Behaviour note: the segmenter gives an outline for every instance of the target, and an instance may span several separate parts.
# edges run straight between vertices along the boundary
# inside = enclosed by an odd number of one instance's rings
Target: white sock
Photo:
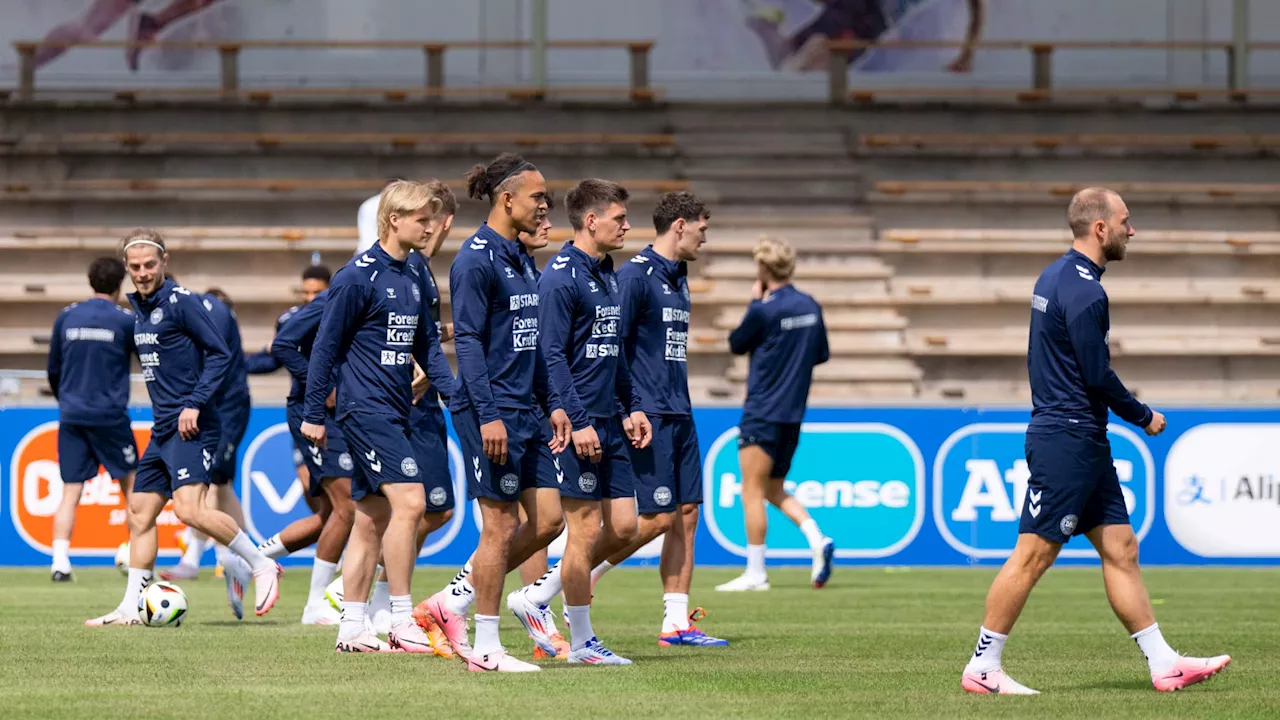
[[[478,614],[474,616],[475,622],[475,644],[472,651],[479,656],[489,655],[503,650],[499,636],[499,617]]]
[[[372,593],[369,595],[369,610],[371,614],[375,614],[381,611],[390,611],[391,595],[390,597],[389,583],[385,581],[379,581],[375,583]]]
[[[688,606],[688,595],[680,593],[665,593],[663,596],[664,614],[661,632],[665,633],[689,629]]]
[[[568,619],[571,635],[571,650],[577,650],[583,648],[594,636],[589,616],[590,606],[566,606],[564,610]]]
[[[282,558],[290,553],[283,544],[279,532],[270,538],[258,547],[259,551],[273,560]]]
[[[1178,653],[1167,644],[1160,631],[1157,622],[1149,627],[1131,635],[1137,643],[1147,660],[1151,671],[1154,674],[1167,672],[1173,668],[1179,657]]]
[[[344,601],[342,605],[341,618],[339,632],[339,637],[348,639],[356,637],[365,631],[366,603],[362,602],[348,602]]]
[[[469,611],[475,597],[475,591],[468,580],[464,579],[457,583],[451,583],[444,592],[443,604],[450,613],[460,616],[465,616]]]
[[[606,560],[591,571],[591,580],[593,588],[599,579],[615,566]]]
[[[390,596],[391,627],[394,627],[411,621],[412,603],[410,594],[400,596]]]
[[[52,547],[53,551],[51,569],[53,571],[67,573],[71,573],[71,566],[69,556],[69,550],[70,544],[69,540],[53,540]]]
[[[215,555],[217,562],[223,566],[224,570],[230,567],[232,563],[236,562],[236,558],[235,554],[231,552],[229,548],[220,544],[215,544]],[[195,566],[198,566],[198,559]]]
[[[798,526],[806,538],[811,550],[818,551],[822,549],[826,538],[819,528],[816,522],[812,518],[808,518]]]
[[[239,531],[234,539],[228,545],[231,551],[238,555],[246,561],[254,573],[275,572],[275,562],[262,553],[243,531]]]
[[[980,673],[1001,669],[1001,656],[1003,648],[1008,636],[981,627],[979,639],[974,652],[965,670]]]
[[[765,565],[765,545],[753,545],[747,544],[747,574],[757,578],[763,578],[766,576]]]
[[[336,572],[336,563],[332,563],[316,558],[313,565],[310,588],[308,599],[308,604],[322,605],[326,603],[324,595],[328,585],[333,579]]]
[[[179,564],[194,568],[199,568],[201,557],[206,549],[206,545],[201,536],[197,533],[188,528],[185,534],[186,540],[186,546]]]
[[[559,562],[540,578],[524,588],[525,596],[537,606],[549,605],[553,598],[562,591],[561,572],[561,564]],[[569,622],[573,622],[572,617]]]
[[[138,612],[139,599],[143,590],[153,577],[153,571],[148,569],[130,568],[125,593],[119,608],[122,612],[136,616]]]

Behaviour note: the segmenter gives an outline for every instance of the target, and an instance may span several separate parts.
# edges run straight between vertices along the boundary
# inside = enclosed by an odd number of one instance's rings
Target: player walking
[[[559,489],[569,531],[563,560],[542,578],[508,596],[508,606],[520,618],[535,641],[547,652],[555,651],[541,625],[542,608],[564,588],[565,611],[571,630],[570,663],[626,665],[632,662],[610,651],[595,636],[590,621],[591,571],[595,564],[632,543],[636,535],[635,481],[627,444],[645,449],[652,438],[652,428],[642,408],[643,400],[633,387],[619,341],[623,301],[609,252],[621,248],[629,225],[626,215],[627,191],[617,183],[588,178],[568,193],[565,206],[575,235],[549,263],[539,283],[540,345],[546,360],[551,389],[565,409],[573,428],[572,437],[575,452],[561,457],[564,480]]]
[[[422,184],[399,180],[385,187],[379,207],[380,242],[339,270],[329,294],[309,363],[302,435],[320,448],[326,447],[325,402],[337,374],[336,415],[354,461],[351,498],[356,501],[355,520],[344,565],[344,601],[336,648],[340,652],[367,652],[392,649],[423,653],[433,652],[428,638],[411,618],[410,583],[415,561],[415,530],[427,504],[423,481],[411,443],[408,424],[412,400],[413,360],[430,369],[430,355],[440,349],[434,326],[426,316],[417,267],[406,262],[411,251],[425,248],[431,220],[441,207]],[[392,619],[387,646],[366,628],[366,596],[380,552],[385,560],[391,592]],[[435,384],[448,388],[451,379]]]
[[[205,506],[205,497],[218,439],[217,412],[211,404],[229,364],[228,348],[198,296],[165,278],[168,257],[162,237],[153,230],[139,229],[123,238],[121,251],[136,291],[129,296],[135,312],[134,342],[153,405],[152,438],[139,464],[129,507],[131,558],[125,595],[117,610],[85,623],[90,626],[138,624],[138,597],[151,578],[156,552],[155,521],[171,495],[179,520],[221,542],[250,564],[255,585],[255,613],[263,616],[278,599],[279,569],[275,562],[263,555],[229,515]]]
[[[708,636],[692,625],[687,602],[693,569],[693,546],[702,494],[702,464],[690,403],[686,352],[691,308],[687,263],[698,259],[710,216],[704,204],[688,191],[662,195],[653,213],[656,240],[637,254],[617,272],[622,296],[621,347],[631,371],[632,382],[643,399],[642,408],[654,427],[651,445],[629,450],[636,477],[636,498],[639,514],[636,540],[601,563],[592,572],[592,583],[658,536],[665,536],[659,569],[664,591],[664,615],[658,645],[726,646],[729,642]]]
[[[764,562],[767,527],[766,499],[790,518],[805,535],[813,554],[811,580],[814,587],[824,587],[831,573],[835,543],[824,535],[802,505],[783,489],[799,439],[814,367],[829,360],[828,340],[820,304],[790,283],[795,267],[795,251],[785,240],[764,237],[753,251],[758,277],[753,289],[753,298],[739,327],[730,333],[729,344],[733,354],[751,354],[747,390],[739,432],[739,462],[743,479],[742,498],[747,536],[747,568],[744,574],[715,588],[720,591],[754,591],[770,589]]]
[[[1171,692],[1200,682],[1224,669],[1232,659],[1226,655],[1208,658],[1181,657],[1161,636],[1138,565],[1138,541],[1132,529],[1107,437],[1108,410],[1154,437],[1166,429],[1165,417],[1134,398],[1109,366],[1109,299],[1099,280],[1108,262],[1124,260],[1128,240],[1134,235],[1127,206],[1115,191],[1092,187],[1076,193],[1068,208],[1068,220],[1074,239],[1071,249],[1041,272],[1032,296],[1028,364],[1034,409],[1024,443],[1030,474],[1015,548],[991,586],[977,646],[961,677],[964,690],[982,694],[1037,694],[1002,671],[1002,649],[1034,586],[1056,559],[1063,544],[1076,535],[1086,535],[1100,556],[1107,596],[1113,611],[1146,657],[1155,689]]]
[[[51,581],[64,583],[73,579],[69,551],[76,511],[85,482],[97,476],[100,465],[119,482],[127,507],[137,464],[137,449],[128,413],[130,359],[133,352],[134,315],[116,304],[126,269],[117,258],[103,257],[92,261],[87,274],[94,294],[90,299],[67,306],[56,318],[51,335],[47,369],[49,385],[59,405],[58,458],[63,495],[55,514]]]

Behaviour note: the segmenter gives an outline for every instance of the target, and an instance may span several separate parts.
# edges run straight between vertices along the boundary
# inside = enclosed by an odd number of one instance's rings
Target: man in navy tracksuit
[[[539,343],[545,357],[550,385],[571,422],[574,453],[565,453],[560,462],[565,478],[559,489],[569,531],[563,561],[537,582],[522,589],[526,615],[529,607],[544,606],[563,586],[566,615],[571,628],[570,663],[605,664],[631,664],[596,640],[590,624],[591,570],[599,562],[630,544],[636,536],[635,481],[628,446],[647,447],[653,434],[621,351],[622,297],[609,252],[621,248],[629,225],[626,215],[627,191],[616,183],[591,178],[578,184],[566,197],[566,208],[575,236],[547,265],[539,282]],[[525,623],[541,646],[547,640]]]
[[[1076,194],[1067,210],[1074,241],[1071,250],[1042,271],[1032,294],[1028,363],[1034,410],[1026,434],[1026,458],[1030,472],[1016,546],[988,592],[986,611],[977,646],[961,677],[964,690],[982,694],[1036,694],[1003,672],[1001,661],[1002,648],[1033,587],[1072,536],[1084,534],[1097,550],[1103,565],[1103,578],[1112,609],[1145,655],[1155,689],[1170,692],[1201,681],[1225,668],[1230,657],[1196,658],[1179,656],[1163,639],[1138,568],[1138,546],[1113,462],[1107,434],[1108,409],[1153,437],[1165,430],[1165,417],[1135,399],[1110,367],[1108,298],[1100,280],[1108,261],[1122,261],[1133,232],[1127,207],[1115,192],[1091,187]]]
[[[547,395],[545,369],[538,352],[539,323],[536,271],[521,233],[530,233],[530,244],[549,207],[545,180],[534,166],[515,154],[502,154],[487,165],[475,165],[468,177],[468,196],[490,201],[488,222],[463,244],[449,272],[459,386],[450,400],[452,419],[462,448],[469,495],[479,505],[483,526],[476,552],[452,582],[425,602],[426,612],[447,638],[453,651],[464,658],[472,671],[523,672],[539,669],[507,654],[497,636],[503,579],[509,570],[554,538],[560,526],[540,534],[542,514],[559,511],[554,455],[568,442],[568,418]],[[473,601],[476,605],[474,650],[467,641],[465,616]],[[521,525],[517,502],[524,504],[529,521]]]
[[[707,636],[691,624],[687,601],[693,568],[693,546],[702,494],[702,463],[689,397],[687,355],[691,302],[688,280],[688,262],[695,261],[705,240],[709,216],[704,204],[689,192],[673,192],[661,197],[654,211],[655,241],[624,264],[617,274],[622,294],[622,346],[633,384],[642,396],[642,408],[653,427],[653,440],[647,448],[631,448],[630,454],[636,478],[636,499],[639,515],[637,536],[629,546],[613,554],[592,571],[593,581],[659,536],[665,535],[660,572],[664,590],[664,615],[658,645],[726,646],[727,641]]]
[[[741,577],[717,587],[719,591],[753,591],[769,589],[764,561],[767,526],[765,499],[780,509],[805,535],[813,555],[811,581],[814,587],[823,587],[831,574],[834,546],[801,504],[785,491],[784,483],[799,443],[814,367],[829,360],[828,340],[820,304],[790,283],[795,267],[795,250],[782,239],[763,238],[752,253],[758,269],[752,300],[740,326],[730,333],[729,346],[733,354],[750,354],[747,390],[739,432],[739,460],[742,476],[742,498],[747,536],[747,570]]]
[[[70,305],[57,316],[50,339],[47,372],[50,387],[59,405],[58,456],[60,475],[63,483],[62,498],[55,515],[51,576],[54,583],[72,580],[69,547],[77,508],[85,482],[97,476],[100,465],[119,483],[127,504],[137,462],[137,449],[127,409],[130,391],[129,371],[133,348],[134,315],[116,304],[126,268],[117,258],[105,257],[94,260],[87,273],[95,295],[88,300]]]
[[[325,447],[325,402],[337,376],[336,414],[353,460],[352,497],[356,502],[356,517],[344,564],[344,601],[336,648],[340,652],[378,652],[389,647],[365,628],[366,595],[380,551],[385,559],[391,591],[392,623],[388,637],[391,648],[422,653],[433,652],[429,639],[411,618],[410,584],[415,558],[414,540],[417,524],[427,505],[422,476],[410,438],[409,421],[414,360],[430,371],[432,347],[440,345],[421,292],[420,269],[407,261],[411,251],[425,248],[432,219],[442,206],[419,182],[395,181],[383,191],[379,207],[380,243],[356,257],[334,277],[310,359],[301,434],[317,446]],[[451,380],[441,379],[436,386],[447,387]]]
[[[151,577],[156,553],[154,522],[171,496],[179,520],[219,541],[249,563],[255,584],[255,613],[264,615],[278,599],[278,567],[260,552],[229,516],[204,504],[218,440],[218,417],[213,401],[230,363],[228,348],[200,297],[164,277],[168,259],[162,236],[152,230],[140,229],[123,238],[121,252],[137,292],[129,294],[135,313],[134,344],[153,405],[153,424],[150,442],[139,463],[129,507],[131,558],[125,597],[116,611],[86,622],[90,626],[138,624],[138,596]]]

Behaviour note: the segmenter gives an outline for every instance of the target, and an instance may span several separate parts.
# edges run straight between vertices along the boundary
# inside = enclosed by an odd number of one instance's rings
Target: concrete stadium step
[[[1207,156],[1190,157],[1164,156],[1149,158],[1055,156],[1042,158],[957,156],[949,158],[909,157],[862,159],[855,163],[869,183],[970,181],[975,182],[1013,181],[1031,183],[1092,183],[1096,182],[1142,184],[1157,180],[1182,180],[1188,183],[1218,184],[1273,183],[1280,174],[1280,154],[1268,156],[1227,158]]]

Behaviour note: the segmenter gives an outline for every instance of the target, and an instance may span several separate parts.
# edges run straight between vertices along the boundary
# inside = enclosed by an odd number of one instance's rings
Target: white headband
[[[166,252],[165,248],[161,245],[153,241],[146,239],[135,239],[126,244],[123,249],[123,252],[127,253],[127,250],[131,247],[139,244],[152,246],[158,249],[164,255]]]

